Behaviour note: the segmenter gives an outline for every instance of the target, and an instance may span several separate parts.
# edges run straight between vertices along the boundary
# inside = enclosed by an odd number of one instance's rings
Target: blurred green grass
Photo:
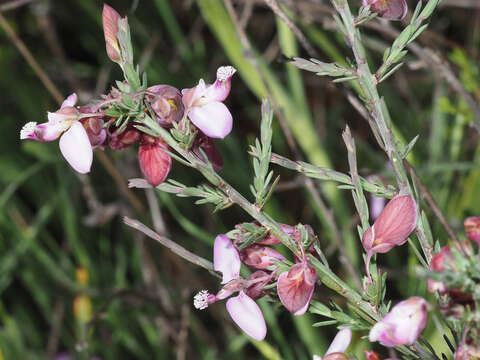
[[[213,216],[209,207],[193,207],[190,200],[162,194],[148,198],[144,192],[134,191],[147,211],[137,212],[97,158],[88,180],[77,177],[62,159],[56,143],[19,142],[17,133],[27,121],[43,122],[47,111],[58,107],[4,33],[0,31],[0,102],[2,111],[0,131],[5,136],[0,144],[0,348],[5,359],[47,359],[65,351],[85,360],[96,354],[103,359],[251,359],[310,359],[313,353],[322,354],[335,329],[310,327],[317,319],[312,315],[294,319],[277,304],[261,301],[270,332],[265,343],[250,342],[231,322],[222,303],[197,313],[190,304],[193,294],[202,288],[217,289],[217,280],[123,226],[119,214],[133,215],[152,225],[151,211],[159,206],[164,233],[187,248],[209,259],[214,235],[231,229],[235,224],[250,219],[234,207]],[[226,141],[219,143],[225,164],[222,175],[246,195],[252,170],[246,152],[258,132],[261,97],[270,96],[279,106],[305,160],[347,172],[346,155],[339,135],[347,122],[352,128],[359,148],[359,164],[362,175],[379,174],[390,182],[388,167],[364,121],[347,102],[340,87],[314,75],[302,73],[281,61],[282,54],[306,56],[291,33],[262,3],[256,3],[245,30],[254,50],[248,54],[227,11],[221,0],[176,1],[158,0],[150,2],[112,0],[109,4],[130,17],[137,60],[142,59],[151,84],[166,83],[179,87],[191,87],[201,77],[211,82],[218,66],[229,63],[239,68],[227,103],[234,115],[234,131]],[[413,152],[420,175],[461,237],[463,217],[480,214],[480,166],[478,136],[468,124],[473,117],[466,103],[429,69],[413,70],[406,66],[380,87],[399,133],[407,140],[421,134]],[[77,91],[83,101],[98,95],[122,75],[106,58],[101,25],[101,1],[81,0],[63,2],[40,1],[3,14],[64,95]],[[457,43],[454,49],[442,42],[419,39],[449,56],[467,89],[478,99],[479,29],[464,10],[441,9],[432,21],[432,30]],[[312,224],[335,269],[345,276],[337,260],[338,253],[323,215],[314,208],[304,187],[298,186],[275,194],[267,209],[276,219],[293,224],[299,222]],[[350,195],[331,184],[321,184],[321,193],[333,210],[352,261],[360,272],[362,259],[355,230],[356,220]],[[329,17],[304,17],[300,11],[292,14],[325,60],[344,61],[349,54],[340,35],[321,26]],[[412,283],[397,281],[407,274],[413,275],[414,256],[405,245],[380,262],[391,275],[387,296],[395,300],[413,294]],[[92,211],[84,193],[93,190],[100,204],[114,204],[117,216],[96,226],[87,226],[84,220]],[[106,152],[124,179],[139,176],[135,150],[128,149],[121,153]],[[74,315],[73,303],[82,294],[92,299],[93,323],[86,325]],[[187,184],[197,184],[202,178],[176,163],[170,176]],[[281,129],[275,122],[274,151],[293,157]],[[435,239],[444,244],[448,237],[429,212]],[[75,273],[78,267],[86,268],[90,277],[87,287],[78,284]],[[320,288],[319,300],[343,302],[332,293]],[[283,184],[295,179],[296,175],[277,168]],[[353,347],[359,356],[366,343],[358,338]],[[382,54],[371,49],[371,60],[378,65]],[[427,333],[441,347],[434,326]],[[388,44],[378,33],[368,31],[368,35]],[[424,285],[414,293],[426,296]],[[243,4],[235,8],[242,15]]]

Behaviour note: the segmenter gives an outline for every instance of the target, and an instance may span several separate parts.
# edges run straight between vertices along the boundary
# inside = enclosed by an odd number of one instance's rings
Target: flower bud
[[[253,273],[248,277],[247,282],[247,287],[245,292],[248,296],[254,300],[257,300],[265,295],[264,287],[270,282],[272,276],[263,271],[260,270]],[[248,284],[251,283],[251,285]]]
[[[170,172],[172,163],[171,157],[164,151],[168,147],[161,139],[157,138],[153,142],[149,140],[143,140],[139,148],[138,157],[141,170],[147,181],[155,187],[164,181]],[[145,135],[142,139],[146,139]],[[149,137],[147,138],[154,139]]]
[[[430,270],[437,272],[444,272],[446,267],[445,264],[452,268],[455,266],[453,256],[451,252],[450,247],[448,245],[441,248],[440,252],[434,255],[430,263]],[[441,281],[436,281],[428,278],[428,290],[433,293],[433,292],[437,291],[441,294],[444,294],[447,290],[445,286]]]
[[[118,21],[122,18],[121,17],[118,12],[108,5],[104,4],[102,15],[103,28],[106,45],[106,49],[108,57],[113,61],[118,63],[121,59],[121,52],[117,37],[119,29]]]
[[[464,220],[464,225],[465,231],[470,240],[474,241],[478,245],[480,246],[480,216],[477,216],[473,217],[469,217]]]
[[[251,268],[261,270],[266,270],[270,267],[276,264],[278,261],[285,260],[285,258],[282,254],[275,250],[266,246],[252,245],[242,250],[240,254],[241,260],[244,264]]]
[[[369,350],[365,350],[364,352],[366,360],[381,360],[379,354],[374,351]]]
[[[206,136],[206,135],[199,131],[195,139],[195,142],[193,148],[193,152],[199,157],[205,161],[207,159],[203,159],[203,155],[199,148],[204,152],[208,159],[208,160],[212,165],[215,171],[221,170],[223,166],[223,162],[222,155],[215,143],[214,140]]]
[[[120,133],[119,134],[117,129],[111,131],[109,128],[107,132],[108,134],[108,144],[111,149],[116,150],[122,150],[133,145],[137,144],[141,138],[141,134],[138,130],[131,126],[127,126],[125,130]]]
[[[418,297],[412,297],[397,304],[391,310],[381,321],[374,325],[370,331],[369,338],[370,342],[379,341],[383,346],[392,347],[400,345],[412,345],[418,338],[425,328],[428,314],[426,301],[422,298]]]
[[[174,87],[169,85],[158,85],[147,88],[147,98],[149,99],[151,106],[157,117],[158,122],[163,126],[167,126],[173,123],[177,123],[182,119],[184,112],[184,107],[180,91]]]
[[[288,272],[283,272],[279,277],[277,281],[277,292],[280,300],[285,307],[296,316],[303,315],[306,311],[313,295],[316,279],[316,271],[311,265],[306,262],[302,262],[292,266]]]
[[[376,13],[379,17],[390,20],[400,20],[404,18],[407,12],[408,8],[407,4],[405,0],[362,0],[363,7],[370,5],[371,12]]]
[[[415,228],[417,220],[417,206],[412,196],[408,195],[399,195],[389,201],[373,225],[366,230],[362,238],[362,243],[367,253],[371,255],[377,253],[386,253],[394,247],[404,244],[410,234]]]

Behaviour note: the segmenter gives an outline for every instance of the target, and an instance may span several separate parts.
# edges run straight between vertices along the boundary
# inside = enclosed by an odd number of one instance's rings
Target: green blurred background
[[[251,219],[235,207],[213,214],[211,206],[194,206],[191,200],[126,187],[127,179],[140,176],[134,147],[121,152],[97,151],[90,175],[78,176],[61,157],[57,143],[20,142],[18,133],[25,122],[45,122],[47,111],[55,111],[59,104],[15,46],[22,42],[62,97],[77,91],[81,105],[107,91],[122,72],[106,57],[101,20],[102,0],[39,1],[2,1],[0,40],[0,133],[4,136],[0,148],[0,359],[49,359],[62,354],[81,359],[200,359],[310,359],[313,354],[323,354],[336,329],[310,326],[323,319],[310,314],[296,319],[278,304],[260,300],[269,327],[266,342],[253,342],[236,328],[221,302],[200,313],[192,307],[192,295],[204,288],[214,291],[220,286],[215,278],[122,224],[122,215],[135,217],[190,250],[210,260],[214,236],[232,229],[235,224]],[[130,19],[136,59],[147,73],[150,85],[166,83],[181,88],[194,86],[201,77],[211,83],[218,65],[233,64],[240,72],[233,78],[231,94],[226,102],[234,116],[234,130],[226,140],[218,143],[225,160],[221,175],[247,196],[253,172],[247,150],[258,134],[261,98],[269,96],[292,135],[297,151],[293,150],[276,116],[273,149],[282,155],[349,172],[341,132],[347,123],[352,128],[357,144],[361,176],[378,175],[387,183],[392,181],[388,166],[367,125],[345,98],[359,89],[355,83],[336,84],[310,73],[302,73],[285,62],[285,56],[307,56],[288,29],[261,0],[226,1],[231,13],[222,0],[160,0],[142,1],[112,0],[108,3]],[[379,88],[390,110],[398,136],[407,142],[420,135],[410,159],[460,237],[464,237],[462,226],[464,216],[480,214],[480,161],[477,134],[469,124],[474,118],[467,103],[440,74],[439,70],[410,53],[404,66]],[[434,15],[428,30],[416,42],[436,52],[451,68],[473,100],[480,99],[479,82],[480,8],[475,0],[459,4],[448,0]],[[312,224],[335,271],[355,286],[340,263],[336,242],[323,213],[305,189],[305,181],[295,173],[274,167],[282,179],[266,210],[280,222]],[[296,22],[324,61],[346,62],[350,54],[331,17],[332,8],[328,1],[312,0],[280,1],[286,13]],[[361,246],[355,229],[358,221],[349,192],[337,189],[333,184],[318,184],[321,196],[333,214],[351,262],[360,273],[362,269]],[[389,276],[387,297],[395,301],[413,294],[426,296],[426,281],[418,281],[413,271],[417,261],[410,247],[403,246],[379,260]],[[381,27],[403,28],[401,21],[365,29],[365,40],[373,67],[380,65],[383,51],[393,41]],[[201,176],[176,163],[169,177],[193,186],[201,182]],[[316,298],[327,304],[332,300],[343,306],[344,300],[325,288],[317,289]],[[446,244],[446,234],[427,208],[435,240]],[[432,323],[426,335],[435,345],[445,347]],[[368,344],[356,333],[352,351],[359,355]],[[17,37],[6,31],[7,22]]]

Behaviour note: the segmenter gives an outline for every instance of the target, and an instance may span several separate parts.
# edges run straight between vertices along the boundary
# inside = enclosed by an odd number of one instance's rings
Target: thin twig
[[[302,32],[285,13],[280,7],[276,0],[264,0],[265,2],[276,15],[285,23],[305,49],[310,57],[319,58],[319,53],[315,49],[309,42],[306,37]]]
[[[213,264],[209,261],[187,250],[173,241],[165,237],[161,236],[137,220],[132,219],[128,217],[124,217],[123,220],[125,224],[135,229],[140,231],[149,237],[157,241],[161,244],[169,249],[177,255],[188,261],[209,271],[214,272]]]
[[[0,5],[0,12],[4,12],[6,11],[15,9],[22,6],[30,3],[35,1],[37,0],[15,0],[7,3],[3,4]]]
[[[21,39],[17,35],[13,29],[2,14],[0,11],[0,26],[6,33],[10,40],[22,55],[37,75],[46,88],[50,93],[55,100],[60,104],[62,103],[64,98],[61,93],[53,83],[47,74],[39,64]]]

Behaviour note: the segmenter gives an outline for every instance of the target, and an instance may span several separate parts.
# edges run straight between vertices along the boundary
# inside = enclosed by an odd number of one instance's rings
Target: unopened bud
[[[478,245],[480,246],[480,216],[477,216],[473,217],[469,217],[464,220],[464,225],[465,231],[470,240],[474,241]]]
[[[121,58],[121,52],[117,37],[119,29],[118,21],[122,18],[117,11],[110,6],[105,3],[102,14],[102,20],[107,54],[110,59],[115,62],[120,62]]]
[[[153,143],[146,141],[142,141],[141,146],[140,144],[138,155],[140,167],[143,174],[147,181],[155,187],[164,181],[170,172],[172,163],[171,157],[165,152],[167,145],[160,139],[158,139]]]
[[[269,247],[265,246],[255,245],[251,245],[240,252],[240,256],[243,263],[249,267],[255,269],[262,270],[266,270],[270,267],[274,265],[279,261],[286,259],[282,254],[275,250]]]
[[[204,152],[215,171],[221,170],[223,166],[223,162],[222,155],[215,143],[213,139],[208,137],[199,131],[196,137],[195,142],[193,147],[193,151],[197,156],[201,158],[205,161],[207,159],[203,159],[203,155],[200,149]]]
[[[379,17],[390,20],[400,20],[404,18],[407,12],[408,8],[407,4],[405,0],[363,0],[363,6],[367,6],[370,5],[371,12],[376,13]]]
[[[386,253],[394,247],[404,244],[410,234],[415,228],[417,220],[417,206],[412,196],[408,195],[399,195],[389,201],[373,225],[366,230],[362,238],[362,242],[367,254]]]
[[[374,351],[369,350],[365,350],[364,352],[366,360],[381,360],[379,354]]]
[[[117,130],[111,131],[109,133],[108,140],[108,146],[114,150],[122,150],[126,148],[136,144],[140,141],[141,137],[141,133],[136,129],[132,127],[128,126],[125,130],[119,133]]]
[[[253,273],[248,277],[247,281],[247,287],[245,292],[248,296],[254,300],[258,299],[265,295],[264,287],[268,284],[271,279],[270,275],[263,271],[260,270]],[[249,283],[252,285],[248,285]]]
[[[163,126],[171,125],[173,123],[177,123],[182,119],[184,112],[184,107],[180,91],[174,87],[169,85],[156,85],[147,89],[147,98],[149,99],[151,106],[157,117],[158,122]]]

